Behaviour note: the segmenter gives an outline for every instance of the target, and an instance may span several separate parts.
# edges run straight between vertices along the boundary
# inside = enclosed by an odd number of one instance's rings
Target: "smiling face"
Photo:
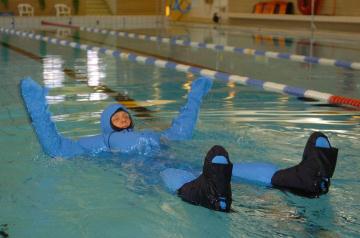
[[[124,129],[128,128],[131,124],[131,119],[128,113],[124,111],[117,111],[111,118],[111,123],[116,127],[120,129]]]

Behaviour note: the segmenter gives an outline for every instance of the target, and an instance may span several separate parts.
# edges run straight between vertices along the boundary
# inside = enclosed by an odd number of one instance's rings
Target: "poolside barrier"
[[[360,62],[352,62],[341,60],[332,59],[326,58],[320,58],[312,56],[308,56],[295,54],[283,53],[271,51],[264,51],[255,49],[247,48],[242,48],[217,44],[208,44],[199,42],[182,40],[174,38],[169,38],[156,36],[152,36],[141,34],[116,31],[96,28],[77,26],[59,23],[44,21],[40,22],[44,25],[46,25],[76,29],[83,31],[110,35],[150,41],[162,43],[167,43],[175,45],[186,46],[197,48],[202,48],[220,51],[230,52],[239,54],[250,55],[263,56],[268,58],[283,59],[298,62],[312,64],[316,64],[330,66],[339,67],[347,69],[360,70]]]
[[[66,46],[71,46],[69,47],[85,50],[93,50],[110,56],[148,65],[151,65],[156,67],[176,70],[180,72],[186,72],[208,77],[214,79],[218,79],[255,87],[267,91],[281,93],[301,97],[305,97],[327,102],[333,104],[339,104],[348,105],[360,108],[360,99],[356,99],[333,95],[332,94],[299,88],[277,83],[264,81],[247,77],[201,68],[159,59],[152,57],[147,57],[131,53],[127,53],[102,47],[93,46],[51,37],[44,36],[30,32],[26,32],[5,28],[0,28],[0,32],[6,34],[19,36],[41,41],[57,45]]]

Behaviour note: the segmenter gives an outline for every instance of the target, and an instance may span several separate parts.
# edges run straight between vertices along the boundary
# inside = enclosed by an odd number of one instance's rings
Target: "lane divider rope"
[[[5,28],[0,28],[0,32],[6,34],[29,38],[29,39],[42,41],[53,44],[63,46],[67,46],[78,49],[96,51],[113,57],[127,60],[132,62],[136,62],[161,68],[172,69],[181,72],[191,73],[208,77],[212,79],[218,79],[258,88],[265,91],[281,93],[301,97],[305,97],[327,102],[333,104],[339,104],[348,105],[360,108],[360,99],[356,99],[333,95],[332,94],[309,90],[272,82],[268,82],[248,77],[231,74],[187,65],[159,59],[152,57],[148,57],[131,53],[127,53],[102,47],[93,46],[56,38],[52,37],[44,36],[30,32],[19,31],[17,30]]]
[[[256,56],[262,56],[268,58],[283,59],[298,62],[310,64],[317,64],[321,65],[338,67],[347,69],[360,70],[360,62],[353,62],[341,60],[332,59],[328,58],[320,58],[312,56],[308,56],[295,54],[283,53],[272,51],[265,51],[249,48],[241,48],[232,46],[228,46],[219,44],[210,44],[186,40],[177,39],[176,37],[170,38],[133,33],[123,32],[111,30],[87,27],[70,25],[66,24],[45,21],[41,21],[42,25],[47,25],[61,27],[76,29],[89,32],[129,38],[132,39],[137,39],[161,43],[168,43],[174,45],[184,46],[198,48],[203,48],[213,50],[230,52],[240,54]]]

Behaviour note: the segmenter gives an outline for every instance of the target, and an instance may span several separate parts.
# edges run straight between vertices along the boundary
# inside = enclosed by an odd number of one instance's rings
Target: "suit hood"
[[[127,108],[121,104],[112,104],[103,110],[101,117],[101,130],[103,134],[107,134],[111,133],[115,131],[112,127],[111,124],[111,118],[114,113],[120,109],[130,114]],[[128,129],[131,130],[133,129]]]

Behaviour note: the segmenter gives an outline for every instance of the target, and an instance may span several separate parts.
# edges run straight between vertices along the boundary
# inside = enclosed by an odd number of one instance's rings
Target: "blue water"
[[[119,60],[90,51],[86,52],[11,36],[0,35],[0,152],[0,229],[13,237],[97,237],[307,237],[358,237],[360,233],[360,190],[358,174],[360,167],[359,156],[360,112],[346,107],[334,107],[318,102],[304,102],[290,96],[266,92],[247,87],[215,81],[213,88],[204,101],[195,133],[192,140],[179,143],[168,143],[160,153],[152,157],[117,155],[102,157],[82,157],[71,160],[51,159],[43,153],[34,133],[19,95],[18,84],[21,78],[29,76],[50,89],[48,100],[53,117],[60,132],[69,137],[75,138],[99,133],[99,120],[102,109],[116,100],[128,105],[134,116],[136,129],[150,128],[161,130],[167,128],[180,107],[185,103],[190,84],[196,76]],[[238,182],[232,184],[233,194],[233,212],[229,214],[219,213],[185,203],[173,194],[169,193],[163,185],[159,172],[168,167],[187,169],[196,172],[201,170],[204,155],[213,144],[221,144],[229,150],[231,162],[252,161],[270,162],[285,167],[298,163],[308,136],[314,130],[321,130],[328,135],[332,144],[340,149],[338,162],[329,194],[318,199],[307,199],[274,189]],[[359,98],[359,72],[323,66],[312,66],[278,60],[260,60],[253,57],[214,53],[209,51],[119,39],[88,33],[76,33],[66,38],[85,43],[95,40],[107,47],[113,46],[124,47],[198,64],[260,79],[274,81]],[[243,33],[238,40],[245,39],[244,46],[254,48],[250,43],[255,36]],[[331,41],[340,47],[333,52],[342,52],[341,47],[350,43]],[[189,28],[187,37],[195,37],[190,33],[200,31]],[[49,35],[55,35],[53,31],[39,32]],[[205,33],[197,33],[199,42]],[[271,51],[275,46],[261,46]],[[333,54],[334,58],[341,58],[342,54]],[[359,54],[354,52],[352,58],[359,58]],[[162,32],[159,30],[147,30],[147,32]]]

